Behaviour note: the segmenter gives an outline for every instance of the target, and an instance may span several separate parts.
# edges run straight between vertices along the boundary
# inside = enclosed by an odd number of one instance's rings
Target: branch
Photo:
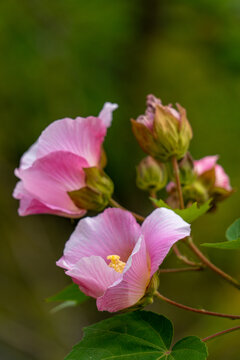
[[[179,199],[180,207],[180,209],[184,209],[184,202],[181,185],[180,179],[180,175],[179,168],[177,160],[175,156],[173,156],[171,160],[172,160],[173,172],[174,172],[175,180],[176,185]],[[176,255],[178,259],[187,264],[191,266],[195,266],[199,264],[197,264],[189,260],[186,256],[182,255],[178,248],[177,244],[174,244],[173,246],[173,250]]]
[[[176,302],[168,298],[156,291],[155,294],[158,298],[176,307],[189,311],[201,314],[206,315],[224,318],[228,318],[233,320],[240,319],[240,315],[233,315],[220,313],[208,311],[204,309],[198,309],[187,306]]]
[[[214,334],[202,339],[203,342],[206,342],[215,338],[223,335],[229,333],[233,332],[240,329],[240,325],[229,329],[224,330]]]
[[[190,266],[196,267],[200,267],[204,268],[203,267],[201,263],[197,263],[188,259],[184,254],[183,256],[179,249],[177,245],[178,244],[174,244],[172,248],[177,258],[182,262]]]
[[[172,163],[175,179],[177,189],[179,200],[180,205],[180,209],[184,209],[184,203],[182,191],[181,186],[180,179],[180,175],[178,163],[176,157],[172,157]]]
[[[234,278],[228,274],[226,273],[211,262],[200,250],[194,243],[191,237],[190,236],[187,240],[187,242],[192,251],[196,254],[201,261],[213,271],[230,283],[232,285],[239,289],[240,289],[240,285],[239,281]]]
[[[192,239],[192,238],[189,237],[187,241],[188,245],[191,249],[198,257],[201,261],[213,271],[230,283],[232,285],[239,289],[240,289],[240,282],[228,274],[223,271],[212,263],[200,250],[194,243]],[[180,205],[180,209],[184,209],[184,204],[181,186],[179,172],[179,168],[178,163],[176,157],[172,157],[172,162],[175,178]],[[176,249],[174,249],[174,250],[176,254]]]
[[[201,271],[204,269],[200,266],[196,267],[191,267],[177,268],[163,269],[159,269],[159,273],[161,274],[162,273],[177,273],[182,272],[197,271]]]
[[[113,207],[119,208],[125,210],[129,211],[130,210],[128,210],[122,206],[117,202],[113,199],[112,198],[109,200],[109,204]],[[137,221],[142,222],[145,220],[145,217],[142,216],[134,212],[130,211],[132,215],[134,216]]]

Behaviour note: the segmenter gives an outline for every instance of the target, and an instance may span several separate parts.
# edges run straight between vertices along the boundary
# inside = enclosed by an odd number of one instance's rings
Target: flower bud
[[[141,161],[136,170],[137,170],[137,174],[136,183],[139,188],[143,190],[151,192],[152,191],[158,191],[165,187],[167,180],[167,171],[166,166],[162,163],[158,162],[150,156],[147,156]]]
[[[184,205],[187,207],[193,203],[193,202],[197,202],[201,204],[205,202],[209,199],[208,194],[208,192],[206,188],[202,183],[202,182],[195,178],[193,178],[192,182],[187,183],[182,186],[182,190],[184,201]],[[167,204],[172,208],[180,208],[179,196],[175,182],[171,181],[167,186],[166,189],[168,194],[168,198],[166,200]]]
[[[196,176],[194,170],[194,165],[192,157],[190,153],[188,151],[185,155],[179,162],[180,180],[181,184],[184,185],[192,183]]]
[[[195,202],[202,204],[206,202],[209,199],[207,190],[199,180],[194,180],[193,183],[186,185],[182,188],[183,194],[184,199],[187,206],[192,203]]]
[[[112,181],[104,172],[104,171],[96,167],[92,167],[90,168],[84,168],[85,176],[86,176],[85,180],[86,186],[78,190],[68,192],[68,194],[77,207],[86,209],[87,210],[100,211],[104,209],[108,204],[114,190],[114,186]]]
[[[171,104],[167,106],[163,106],[160,99],[158,99],[152,95],[147,96],[147,109],[144,115],[139,116],[136,120],[132,120],[132,126],[133,132],[139,144],[146,153],[166,163],[171,157],[176,156],[178,160],[184,156],[188,149],[190,141],[192,137],[192,129],[186,117],[186,110],[177,104],[178,111],[173,108]]]
[[[202,204],[211,198],[211,203],[212,209],[216,208],[217,203],[229,197],[234,191],[231,186],[229,177],[221,166],[217,164],[218,156],[207,156],[199,160],[193,161],[193,170],[192,167],[192,161],[187,155],[179,163],[183,197],[185,206],[189,206],[191,203],[196,202]],[[176,185],[172,180],[166,188],[168,194],[167,203],[173,208],[179,207],[179,200]],[[185,178],[187,182],[183,182]]]
[[[199,160],[194,160],[194,170],[197,175],[198,179],[202,184],[205,188],[209,195],[209,198],[213,199],[212,203],[215,208],[218,202],[223,200],[230,196],[234,191],[231,186],[229,177],[221,166],[217,164],[218,156],[207,156]]]

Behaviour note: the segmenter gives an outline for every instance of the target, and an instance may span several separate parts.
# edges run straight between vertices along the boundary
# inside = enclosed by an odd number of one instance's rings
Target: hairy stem
[[[180,180],[180,175],[178,163],[176,157],[172,157],[172,162],[173,170],[175,178],[176,185],[179,199],[180,207],[180,209],[184,209],[184,203],[182,191]]]
[[[197,263],[188,259],[184,254],[183,256],[179,249],[177,245],[175,243],[172,248],[177,258],[182,262],[190,266],[197,267],[203,267],[201,263]]]
[[[206,342],[215,338],[223,335],[229,333],[233,332],[237,330],[240,330],[240,325],[238,326],[224,330],[214,334],[202,339],[203,342]]]
[[[125,210],[129,211],[129,210],[126,209],[113,199],[112,198],[109,200],[109,204],[113,207],[119,208]],[[132,214],[135,218],[137,221],[142,222],[146,219],[142,216],[134,212],[130,211]]]
[[[220,313],[208,311],[204,309],[198,309],[187,306],[176,302],[168,298],[156,291],[155,294],[158,298],[176,307],[189,311],[201,314],[206,315],[224,318],[228,318],[233,320],[240,319],[240,315],[235,315]]]
[[[172,165],[175,178],[175,181],[177,189],[179,199],[180,209],[184,209],[184,203],[181,185],[180,179],[180,175],[178,163],[176,158],[175,156],[171,158],[172,162]],[[187,264],[191,266],[196,266],[197,264],[188,259],[186,256],[182,255],[179,249],[178,248],[177,244],[174,244],[173,246],[173,250],[178,259]]]
[[[182,272],[197,271],[201,271],[204,269],[200,266],[196,267],[189,267],[177,268],[161,269],[159,271],[160,275],[162,273],[177,273]]]
[[[194,243],[191,237],[187,238],[187,245],[191,248],[191,249],[203,263],[213,271],[237,288],[240,289],[240,285],[239,281],[238,281],[228,274],[223,271],[212,263],[200,250]],[[184,209],[184,204],[181,186],[179,174],[179,169],[177,159],[173,156],[172,161],[172,162],[175,178],[180,205],[180,209]],[[177,256],[176,249],[172,248]]]
[[[194,243],[191,237],[190,236],[187,240],[187,242],[192,251],[196,254],[201,261],[213,271],[230,283],[232,285],[239,289],[240,289],[240,285],[239,281],[234,278],[228,274],[223,271],[211,262],[200,250]]]

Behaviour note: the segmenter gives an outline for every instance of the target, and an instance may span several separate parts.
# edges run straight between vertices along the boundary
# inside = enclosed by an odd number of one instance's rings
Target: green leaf
[[[59,305],[52,309],[51,312],[54,313],[62,309],[67,307],[79,305],[80,304],[87,300],[89,297],[85,295],[85,294],[81,292],[77,284],[73,283],[72,284],[68,286],[59,292],[57,294],[46,299],[47,302],[61,302],[63,303]]]
[[[159,207],[164,207],[172,210],[177,214],[181,216],[186,222],[191,223],[204,214],[210,209],[211,205],[211,199],[206,202],[202,205],[198,206],[197,202],[194,203],[189,207],[185,209],[171,209],[171,207],[162,200],[158,200],[151,198],[152,201]]]
[[[58,305],[54,307],[50,310],[50,313],[54,314],[61,310],[62,310],[69,307],[74,307],[78,304],[74,301],[65,301],[63,302]]]
[[[240,250],[240,239],[236,240],[229,241],[216,243],[204,243],[200,245],[202,246],[214,248],[230,250]]]
[[[240,240],[240,218],[236,220],[235,220],[233,224],[229,226],[226,232],[226,237],[229,241]]]
[[[165,317],[151,312],[143,311],[138,311],[130,313],[119,315],[100,322],[84,329],[84,336],[81,342],[76,345],[71,352],[64,360],[108,360],[112,359],[119,360],[198,360],[206,360],[208,355],[206,345],[198,338],[194,336],[187,337],[179,341],[170,349],[172,341],[173,331],[172,323]]]
[[[230,250],[240,250],[240,219],[238,219],[227,229],[226,234],[226,238],[229,240],[225,242],[213,243],[206,243],[202,244],[202,246],[214,248]]]

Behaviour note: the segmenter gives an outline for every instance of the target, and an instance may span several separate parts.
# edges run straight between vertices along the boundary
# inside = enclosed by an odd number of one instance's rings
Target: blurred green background
[[[115,197],[125,206],[144,214],[151,209],[146,195],[135,188],[135,166],[143,155],[132,134],[129,119],[144,112],[146,95],[151,92],[162,98],[164,103],[180,102],[186,109],[195,134],[190,148],[196,159],[209,154],[221,154],[220,162],[230,175],[233,187],[237,188],[240,180],[240,156],[238,147],[240,132],[240,4],[238,0],[171,0],[113,0],[50,0],[0,0],[0,113],[1,121],[0,144],[0,196],[1,202],[0,215],[1,242],[0,249],[0,273],[1,285],[0,308],[0,358],[6,360],[61,360],[82,335],[82,327],[108,316],[98,312],[93,300],[77,308],[70,308],[54,314],[49,314],[53,305],[45,303],[45,298],[52,295],[70,282],[63,271],[55,266],[55,261],[61,256],[64,244],[75,227],[69,220],[46,215],[31,216],[24,218],[17,217],[18,202],[10,197],[16,181],[13,172],[22,154],[35,140],[46,126],[54,120],[64,117],[97,115],[105,101],[118,102],[119,108],[114,114],[113,124],[108,133],[105,145],[108,157],[107,173],[115,180]],[[207,270],[205,273],[179,274],[163,274],[161,280],[161,290],[163,294],[192,306],[203,306],[209,309],[236,314],[240,312],[240,293]],[[188,335],[206,336],[233,325],[230,320],[215,319],[184,312],[163,303],[156,302],[151,308],[167,316],[174,322],[176,338]],[[196,222],[193,227],[196,241],[223,241],[225,229],[239,216],[239,192],[220,205],[218,212],[204,217]],[[210,360],[236,360],[240,359],[239,332],[209,343]],[[239,277],[239,253],[207,249],[208,256],[227,271]],[[174,256],[170,255],[163,266],[178,266]]]

